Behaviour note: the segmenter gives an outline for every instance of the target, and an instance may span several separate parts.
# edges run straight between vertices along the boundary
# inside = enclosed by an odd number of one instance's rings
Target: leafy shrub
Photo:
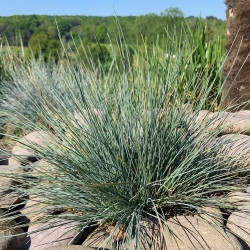
[[[45,61],[52,60],[53,60],[57,61],[59,57],[58,54],[60,49],[60,45],[57,40],[53,39],[52,39],[46,34],[40,33],[42,34],[36,34],[32,36],[29,42],[29,44],[31,51],[30,53],[33,53],[36,58],[37,58],[42,55],[44,56]]]

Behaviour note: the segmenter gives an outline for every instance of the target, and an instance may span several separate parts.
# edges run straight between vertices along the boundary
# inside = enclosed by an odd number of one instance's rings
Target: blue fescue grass
[[[42,221],[49,221],[56,218],[63,223],[64,219],[74,222],[83,230],[91,226],[110,224],[115,225],[114,229],[125,230],[122,241],[113,231],[110,236],[114,245],[125,249],[134,238],[139,243],[140,235],[144,233],[140,223],[147,218],[155,218],[167,226],[166,220],[174,215],[191,214],[202,211],[204,206],[218,207],[224,209],[234,208],[222,197],[225,193],[238,189],[239,183],[243,189],[245,169],[236,168],[241,159],[223,157],[222,143],[215,144],[211,143],[221,131],[221,126],[212,131],[208,129],[210,122],[199,125],[195,123],[199,110],[213,97],[211,110],[217,102],[221,89],[214,96],[213,91],[217,81],[212,76],[211,69],[203,69],[197,82],[197,76],[190,75],[184,82],[180,80],[183,70],[190,62],[186,54],[186,45],[179,45],[175,60],[169,59],[168,50],[163,46],[160,56],[156,45],[149,57],[146,44],[142,54],[140,50],[136,52],[136,64],[131,64],[126,53],[126,45],[121,40],[118,44],[120,47],[122,67],[119,67],[116,55],[108,72],[103,70],[102,65],[89,69],[80,61],[76,64],[71,63],[71,57],[66,61],[59,72],[57,68],[52,71],[38,61],[31,61],[29,66],[21,66],[17,72],[12,73],[12,77],[21,98],[10,103],[5,102],[6,108],[24,131],[46,131],[52,140],[45,139],[43,147],[29,142],[21,142],[39,159],[44,159],[47,164],[43,171],[36,171],[36,163],[30,164],[30,171],[14,175],[19,184],[14,189],[24,196],[32,194],[42,198],[45,205],[41,212],[53,209],[59,212],[45,217]],[[7,217],[1,219],[7,220],[18,215],[9,213]],[[39,118],[43,123],[32,118],[32,114]],[[27,88],[29,82],[33,89]],[[24,110],[20,112],[21,103]],[[188,108],[191,104],[193,111]]]

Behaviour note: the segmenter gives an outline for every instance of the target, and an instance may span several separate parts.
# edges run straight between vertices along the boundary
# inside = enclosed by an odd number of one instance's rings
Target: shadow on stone
[[[29,250],[30,249],[31,241],[30,237],[28,236],[25,240],[21,246],[19,250]]]
[[[8,161],[10,160],[6,159],[0,159],[0,165],[8,165]]]

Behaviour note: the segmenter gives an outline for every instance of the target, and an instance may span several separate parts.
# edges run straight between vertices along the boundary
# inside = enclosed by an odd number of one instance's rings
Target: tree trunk
[[[239,71],[250,52],[250,0],[226,0],[227,10],[226,8],[227,28],[227,51],[229,51],[229,55],[225,64],[224,69],[224,80],[228,75],[228,78],[225,84],[223,91],[223,96],[225,96],[225,99],[222,105],[222,109],[230,106],[233,104],[239,104],[250,100],[250,57],[248,58],[240,72]],[[245,109],[250,109],[250,102],[249,104],[243,108]],[[234,66],[233,65],[234,60],[236,60]],[[239,75],[237,77],[238,71]],[[229,73],[231,69],[231,73]]]

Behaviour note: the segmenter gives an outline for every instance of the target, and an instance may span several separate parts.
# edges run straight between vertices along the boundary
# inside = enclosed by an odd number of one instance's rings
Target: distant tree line
[[[21,36],[24,46],[28,46],[29,43],[32,37],[38,34],[46,34],[48,38],[58,40],[58,31],[60,31],[61,36],[64,41],[69,41],[73,35],[76,39],[80,38],[82,40],[87,42],[96,43],[97,39],[101,43],[110,43],[107,33],[108,33],[111,39],[115,39],[117,32],[117,21],[115,16],[106,17],[90,16],[62,16],[32,15],[13,15],[15,16],[1,17],[0,26],[0,37],[6,37],[10,45],[17,45]],[[167,29],[172,30],[175,26],[177,29],[182,25],[184,16],[179,8],[168,8],[159,15],[152,13],[146,15],[134,16],[118,17],[119,22],[126,38],[127,43],[131,44],[139,42],[147,37],[148,41],[155,39],[156,35],[161,35],[165,33]],[[210,16],[206,21],[210,23],[209,27],[211,27],[211,37],[221,33],[224,33],[225,27],[225,22]],[[191,27],[193,22],[195,22],[193,17],[188,18]]]
[[[32,15],[17,15],[6,17],[0,17],[0,38],[5,37],[11,46],[20,46],[21,40],[24,47],[30,46],[29,54],[34,53],[36,57],[42,54],[47,60],[50,58],[58,59],[58,53],[61,48],[59,40],[59,34],[63,43],[76,46],[81,54],[83,54],[81,43],[88,47],[95,60],[97,58],[105,60],[109,57],[109,50],[107,45],[111,42],[116,45],[117,41],[118,27],[120,27],[128,45],[140,44],[145,40],[148,44],[152,44],[158,35],[159,40],[167,36],[167,32],[180,32],[182,24],[188,23],[190,29],[194,29],[198,18],[192,17],[185,18],[181,10],[177,8],[169,8],[159,14],[151,13],[146,15],[136,16],[111,16],[107,17],[89,16],[62,16]],[[225,36],[225,22],[212,16],[202,20],[207,23],[208,30],[206,36],[208,40],[218,36]],[[73,45],[72,38],[75,40]]]

